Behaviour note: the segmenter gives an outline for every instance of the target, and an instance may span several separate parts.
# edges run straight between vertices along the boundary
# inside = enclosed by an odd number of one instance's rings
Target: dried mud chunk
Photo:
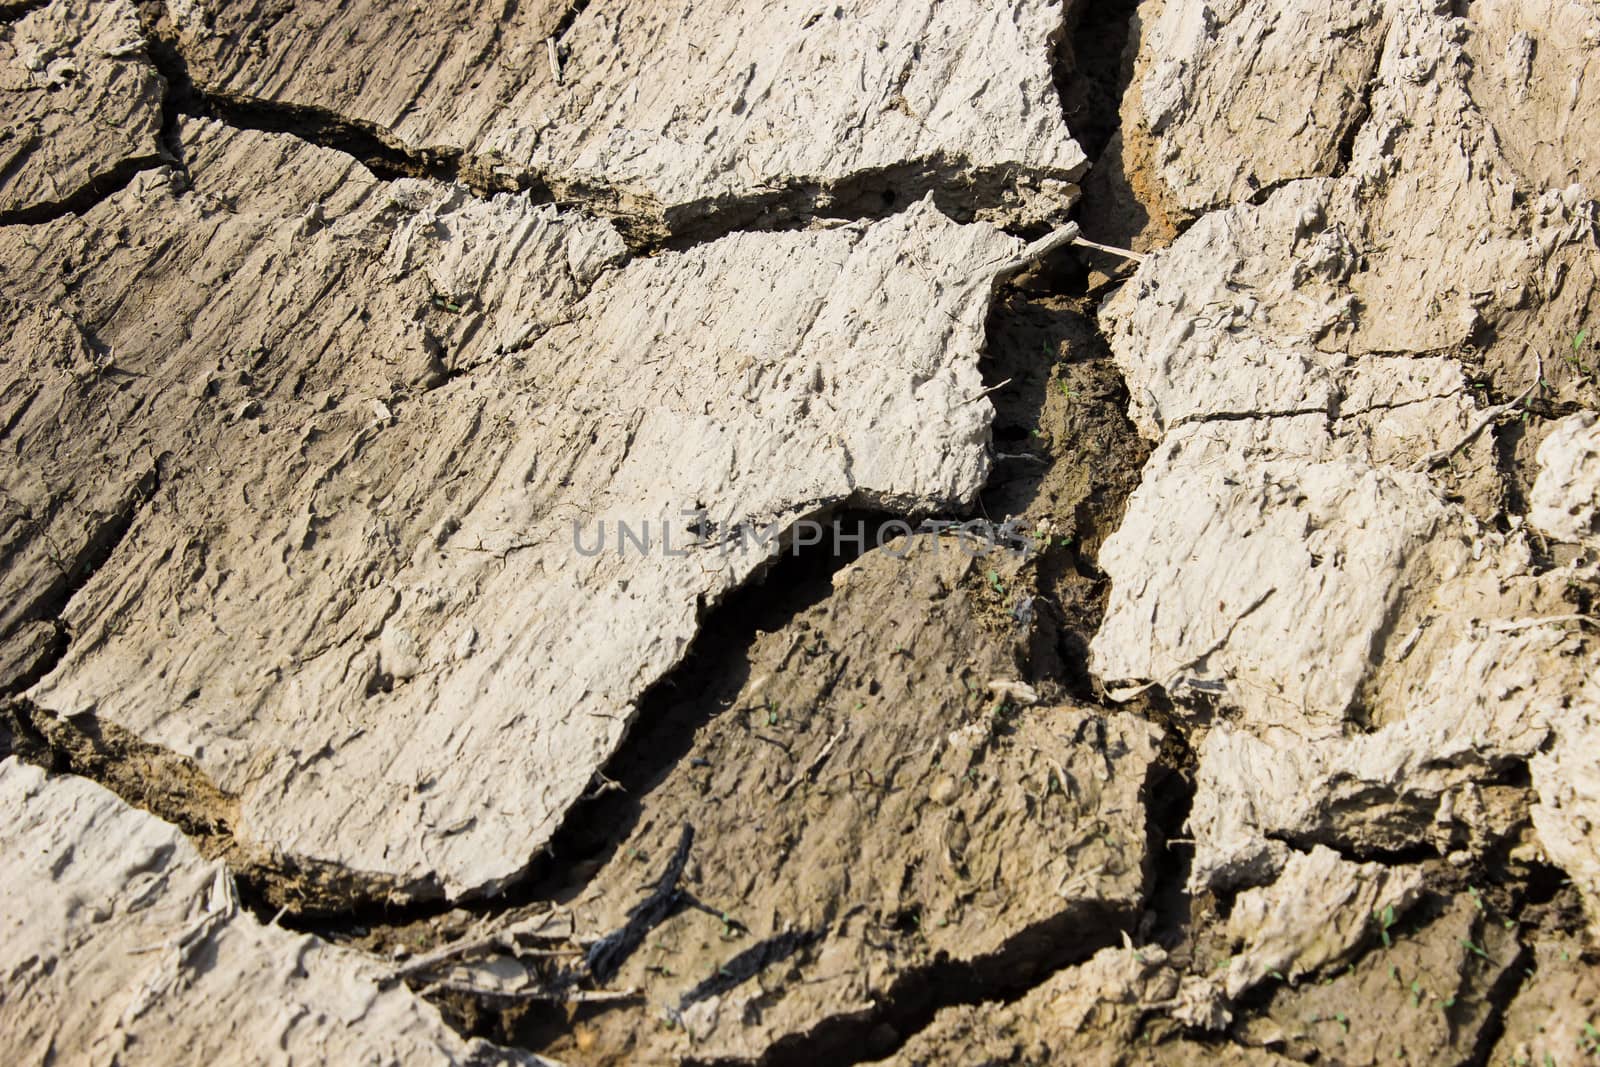
[[[1157,448],[1120,529],[1106,543],[1099,560],[1114,582],[1105,621],[1091,644],[1091,669],[1109,682],[1154,682],[1185,703],[1210,702],[1241,710],[1256,729],[1283,727],[1308,738],[1339,736],[1346,714],[1371,671],[1370,651],[1391,618],[1400,589],[1437,565],[1428,557],[1440,548],[1450,549],[1448,516],[1413,476],[1398,476],[1345,461],[1310,464],[1240,460],[1226,451],[1211,462],[1200,457],[1199,431]]]
[[[1222,982],[1228,997],[1234,1000],[1270,976],[1281,975],[1294,980],[1348,960],[1372,935],[1373,915],[1400,916],[1415,902],[1423,884],[1420,871],[1414,868],[1389,868],[1377,863],[1358,864],[1343,859],[1332,850],[1318,845],[1309,852],[1291,855],[1279,879],[1271,885],[1239,893],[1228,921],[1228,934],[1244,947],[1231,961]]]
[[[1241,1041],[1273,1047],[1302,1060],[1311,1054],[1352,1067],[1390,1063],[1441,1064],[1471,1061],[1487,1028],[1494,1026],[1506,983],[1518,979],[1517,969],[1524,965],[1523,950],[1500,917],[1485,914],[1477,898],[1464,894],[1427,908],[1431,912],[1420,929],[1401,931],[1416,924],[1380,910],[1371,923],[1386,936],[1350,965],[1318,981],[1289,982],[1276,988],[1264,1012],[1237,1028]]]
[[[240,805],[243,843],[341,867],[400,897],[490,891],[523,870],[620,740],[639,695],[677,662],[709,606],[765,562],[759,544],[710,541],[684,557],[697,507],[724,531],[778,535],[797,519],[840,501],[925,513],[971,502],[986,477],[989,406],[978,370],[991,277],[1020,242],[984,224],[959,226],[924,202],[883,221],[805,232],[749,233],[629,263],[610,224],[507,194],[483,201],[426,181],[377,184],[347,160],[283,137],[185,124],[197,196],[143,184],[42,235],[6,233],[24,290],[40,305],[58,307],[120,371],[77,384],[23,360],[5,362],[25,387],[62,398],[70,421],[36,401],[18,425],[25,470],[45,472],[42,494],[76,503],[111,479],[83,477],[104,463],[160,467],[160,486],[64,613],[77,640],[33,697],[50,711],[92,712],[194,762]],[[64,284],[45,249],[82,249],[126,231]],[[408,387],[417,353],[435,353],[450,379],[422,393]],[[618,522],[649,529],[650,550],[619,551]]]
[[[1364,97],[1376,67],[1387,25],[1381,0],[1294,0],[1290,3],[1239,0],[1201,6],[1170,0],[1160,5],[1141,44],[1136,79],[1142,99],[1144,122],[1156,139],[1156,168],[1172,197],[1193,213],[1242,200],[1286,179],[1332,174],[1340,162],[1339,151],[1353,126],[1364,117]]]
[[[0,1003],[0,1024],[8,1059],[18,1062],[226,1063],[255,1061],[266,1047],[295,1062],[522,1063],[524,1058],[476,1040],[465,1041],[443,1024],[436,1010],[402,986],[382,984],[385,969],[369,958],[260,922],[240,908],[230,876],[220,863],[204,861],[177,829],[126,805],[113,794],[80,778],[49,778],[41,770],[8,758],[0,760],[0,838],[6,857],[0,901],[0,967],[7,975],[7,995]]]
[[[1588,933],[1591,944],[1600,944],[1600,835],[1595,832],[1600,820],[1600,768],[1593,757],[1600,740],[1600,678],[1592,670],[1580,685],[1572,685],[1572,696],[1551,716],[1556,725],[1554,742],[1530,761],[1533,783],[1540,801],[1532,808],[1532,820],[1543,848],[1551,861],[1569,873],[1582,898],[1589,920]]]
[[[1600,971],[1592,957],[1584,958],[1582,945],[1575,939],[1555,936],[1534,942],[1532,973],[1505,1011],[1505,1029],[1490,1062],[1518,1067],[1538,1067],[1550,1063],[1562,1064],[1587,1062],[1600,1052]]]
[[[1081,966],[1063,969],[1014,1002],[953,1007],[941,1010],[927,1027],[915,1034],[892,1058],[880,1062],[898,1067],[924,1067],[953,1062],[981,1065],[1021,1064],[1040,1067],[1068,1062],[1093,1067],[1130,1067],[1147,1064],[1208,1064],[1271,1065],[1291,1063],[1269,1051],[1217,1045],[1176,1036],[1158,1042],[1145,1028],[1145,1022],[1170,1010],[1182,995],[1180,974],[1168,964],[1166,953],[1157,945],[1103,949]]]
[[[928,973],[958,965],[978,982],[1016,984],[1134,924],[1143,897],[1148,857],[1144,802],[1160,731],[1130,716],[1043,705],[1022,708],[986,691],[983,683],[1008,671],[1019,624],[996,608],[995,580],[1009,589],[1014,578],[999,561],[969,560],[951,537],[937,553],[927,544],[902,559],[876,550],[839,573],[834,596],[754,644],[747,681],[731,693],[711,687],[703,699],[728,709],[698,731],[694,746],[640,802],[639,823],[576,905],[581,926],[601,932],[620,925],[645,878],[664,862],[686,821],[698,830],[684,888],[712,911],[686,910],[658,926],[615,978],[618,986],[639,986],[681,1024],[664,1030],[655,1011],[613,1012],[584,1024],[593,1043],[547,1050],[560,1059],[622,1053],[661,1062],[684,1055],[754,1061],[777,1042],[803,1039],[824,1019],[866,1030],[876,1006],[897,996],[916,997]],[[734,963],[780,943],[753,972]],[[848,1036],[816,1050],[823,1056],[858,1048]],[[886,619],[883,604],[905,606]]]
[[[1559,420],[1540,446],[1537,455],[1539,470],[1530,495],[1528,521],[1553,538],[1600,549],[1600,421],[1594,412],[1583,412]]]
[[[158,157],[164,83],[149,61],[133,5],[121,0],[54,0],[0,26],[0,95],[6,102],[0,122],[0,221],[32,221],[32,215],[63,209],[97,188],[124,180],[136,168],[153,165]]]
[[[1474,102],[1492,122],[1504,149],[1533,188],[1562,188],[1574,182],[1584,184],[1592,195],[1600,190],[1600,154],[1595,147],[1600,141],[1600,12],[1581,0],[1485,0],[1470,8],[1465,53],[1471,59],[1467,82]]]
[[[1197,843],[1189,884],[1195,891],[1258,883],[1270,877],[1288,855],[1284,842],[1331,844],[1369,854],[1428,846],[1441,855],[1482,856],[1527,828],[1530,814],[1526,791],[1504,784],[1542,750],[1552,760],[1550,789],[1582,766],[1569,758],[1584,742],[1592,698],[1585,698],[1585,672],[1594,652],[1585,628],[1573,625],[1563,598],[1571,570],[1556,570],[1529,577],[1527,547],[1489,546],[1483,563],[1442,584],[1414,613],[1415,622],[1396,627],[1393,656],[1382,685],[1371,692],[1376,730],[1308,742],[1287,731],[1256,732],[1219,722],[1199,744],[1195,799],[1189,822]],[[1574,801],[1587,792],[1574,780]]]
[[[645,236],[686,230],[702,217],[728,208],[753,219],[770,210],[806,212],[834,200],[850,212],[877,211],[934,189],[968,214],[1035,223],[1062,214],[1072,203],[1087,161],[1064,127],[1049,64],[1063,16],[1057,0],[1032,0],[1002,8],[979,4],[855,0],[823,10],[802,2],[757,5],[711,0],[670,8],[638,0],[581,4],[553,51],[546,46],[568,4],[521,5],[511,23],[498,26],[500,4],[414,17],[411,5],[370,0],[353,6],[297,5],[282,19],[264,20],[254,5],[194,5],[207,15],[180,22],[181,38],[200,82],[213,92],[319,107],[375,125],[414,147],[455,146],[494,170],[535,174],[565,199],[586,200],[631,219]]]

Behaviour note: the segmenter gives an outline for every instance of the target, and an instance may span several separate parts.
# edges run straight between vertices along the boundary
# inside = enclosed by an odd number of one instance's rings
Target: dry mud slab
[[[1594,841],[1567,824],[1594,802],[1585,771],[1565,754],[1593,744],[1594,628],[1570,609],[1593,579],[1593,559],[1551,544],[1585,539],[1581,463],[1587,415],[1557,425],[1532,482],[1570,487],[1573,501],[1523,517],[1504,496],[1503,473],[1465,375],[1482,372],[1506,401],[1533,398],[1566,410],[1593,400],[1593,381],[1581,357],[1597,267],[1595,206],[1578,184],[1550,189],[1538,155],[1509,150],[1527,130],[1494,127],[1497,93],[1538,91],[1538,85],[1468,77],[1476,24],[1417,5],[1393,4],[1378,23],[1382,44],[1362,121],[1335,176],[1295,179],[1202,217],[1108,302],[1102,314],[1142,431],[1160,441],[1121,528],[1101,554],[1114,590],[1090,663],[1118,695],[1156,684],[1209,728],[1200,743],[1192,888],[1229,888],[1270,878],[1297,844],[1402,850],[1425,841],[1463,861],[1516,830],[1487,788],[1514,766],[1532,766],[1538,844],[1568,870],[1594,907]],[[1144,59],[1144,103],[1163,93],[1199,92],[1197,77]],[[1184,158],[1183,122],[1149,123],[1163,157]],[[1288,59],[1265,70],[1257,88],[1303,84],[1303,68]],[[1542,65],[1543,77],[1563,79],[1584,101],[1572,67]],[[1420,203],[1449,203],[1447,213],[1419,212]]]
[[[269,1043],[297,1062],[897,1062],[1579,1063],[1598,1055],[1600,408],[1598,12],[1579,0],[1142,3],[630,3],[439,5],[33,0],[0,7],[0,427],[1,836],[9,863],[0,1046],[14,1058],[249,1060]],[[1010,518],[1032,547],[1010,553],[919,521]],[[1069,217],[1144,258],[1027,245]],[[851,549],[788,552],[808,518],[865,523]],[[1062,115],[1083,116],[1094,169]]]
[[[105,190],[125,183],[133,173],[158,162],[164,83],[145,57],[145,45],[132,3],[75,2],[8,5],[14,10],[0,42],[0,88],[8,104],[0,123],[0,221],[38,221],[62,211],[87,207]]]
[[[370,958],[259,921],[241,909],[226,867],[203,859],[178,830],[80,777],[54,777],[10,757],[0,760],[0,811],[4,814],[5,890],[0,922],[4,927],[5,1043],[13,1062],[256,1063],[269,1050],[284,1062],[533,1063],[535,1059],[463,1039],[443,1023],[437,1010],[400,985],[383,982],[387,971]]]
[[[1064,216],[1087,161],[1061,121],[1049,58],[1063,21],[1060,3],[1032,0],[1013,5],[790,2],[754,5],[728,0],[666,7],[650,2],[406,5],[237,4],[189,0],[169,5],[170,28],[197,88],[223,101],[339,117],[423,157],[463,156],[482,181],[543,185],[563,198],[626,214],[636,232],[680,232],[703,225],[707,217],[806,212],[885,194],[915,198],[929,188],[981,215],[1012,222]]]
[[[486,892],[522,870],[621,739],[637,696],[677,662],[703,611],[765,559],[746,531],[777,537],[795,520],[843,500],[905,510],[949,510],[970,501],[984,481],[987,407],[977,365],[992,273],[1021,243],[985,225],[957,226],[926,202],[878,222],[791,233],[745,233],[632,263],[610,225],[505,195],[483,202],[423,181],[380,186],[328,152],[275,136],[184,123],[194,193],[174,195],[170,173],[155,172],[81,217],[8,233],[19,275],[37,285],[13,320],[14,435],[36,462],[18,471],[7,498],[27,518],[141,508],[111,557],[73,599],[63,619],[77,638],[31,697],[49,711],[90,712],[187,757],[242,805],[241,837],[279,852],[368,874],[397,896]],[[324,176],[312,215],[278,213],[294,184]],[[53,529],[28,548],[47,576],[72,533]],[[122,500],[79,502],[84,469],[110,461],[98,491]],[[680,557],[700,520],[724,526],[687,564]],[[137,237],[98,262],[90,253],[124,227]],[[618,522],[655,542],[649,553],[618,544]],[[59,279],[59,255],[88,257],[68,288]],[[30,590],[44,584],[16,565],[7,577]]]

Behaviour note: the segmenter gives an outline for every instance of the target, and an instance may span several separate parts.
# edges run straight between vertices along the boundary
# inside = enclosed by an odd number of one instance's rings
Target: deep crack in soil
[[[227,859],[255,913],[307,932],[389,956],[423,953],[481,926],[554,904],[608,914],[628,906],[630,850],[657,867],[663,856],[630,844],[689,824],[698,842],[673,872],[672,900],[653,910],[625,956],[643,955],[657,928],[689,911],[722,922],[725,942],[683,955],[710,967],[666,1018],[776,973],[775,999],[838,938],[882,939],[872,950],[910,959],[858,1009],[818,1013],[753,1055],[689,1055],[683,1062],[796,1067],[890,1056],[950,1006],[1012,1004],[1121,937],[1165,948],[1175,968],[1194,977],[1212,972],[1233,950],[1224,929],[1234,897],[1190,896],[1186,824],[1194,798],[1193,720],[1176,714],[1157,689],[1115,709],[1096,692],[1087,647],[1105,611],[1108,581],[1097,565],[1098,548],[1117,526],[1151,449],[1127,420],[1128,394],[1097,325],[1097,299],[1120,282],[1122,264],[1068,249],[1004,286],[991,311],[985,385],[993,388],[995,471],[977,510],[988,521],[1020,520],[1040,550],[1006,573],[983,566],[940,585],[938,598],[881,608],[959,637],[988,634],[991,658],[972,670],[945,668],[968,692],[951,697],[925,675],[906,675],[936,731],[939,710],[985,711],[979,681],[1009,669],[1046,703],[1073,704],[1096,716],[1125,711],[1160,726],[1164,738],[1141,787],[1144,857],[1133,901],[1067,907],[1011,930],[996,948],[968,959],[905,950],[935,918],[920,901],[907,901],[880,925],[855,927],[826,900],[819,920],[755,937],[740,915],[756,910],[733,892],[708,893],[698,849],[716,858],[719,835],[768,819],[805,829],[813,815],[782,810],[829,773],[834,743],[762,695],[770,677],[805,661],[811,713],[837,694],[875,696],[882,665],[852,658],[864,650],[857,615],[830,629],[829,605],[846,598],[839,584],[903,516],[839,509],[822,517],[867,535],[842,554],[828,543],[782,556],[708,614],[682,663],[643,695],[631,732],[525,877],[494,900],[386,906],[380,888],[350,882],[347,872],[292,870],[241,852],[231,838],[237,807],[185,761],[88,719],[56,718],[19,699],[8,705],[4,747],[56,772],[86,775],[183,828],[207,854]],[[1373,1010],[1363,1024],[1434,1042],[1469,1033],[1459,1062],[1488,1063],[1513,1000],[1537,975],[1531,944],[1580,930],[1584,919],[1575,891],[1553,867],[1512,861],[1512,840],[1469,867],[1453,867],[1430,848],[1347,851],[1347,859],[1422,868],[1429,892],[1409,915],[1320,981],[1264,983],[1237,1002],[1227,1031],[1201,1035],[1159,1015],[1146,1019],[1141,1037],[1152,1044],[1184,1038],[1214,1052],[1273,1047],[1306,1063],[1364,1056],[1358,1012]],[[861,175],[829,188],[803,184],[734,202],[692,206],[671,233],[606,212],[610,190],[553,190],[537,175],[506,177],[455,149],[412,149],[380,130],[321,110],[211,94],[194,87],[160,2],[140,4],[156,65],[169,84],[167,149],[182,166],[172,124],[180,113],[293,136],[352,155],[381,178],[420,177],[464,183],[478,195],[513,191],[613,218],[637,253],[687,246],[738,230],[804,225],[818,218],[884,218],[929,192],[953,218],[971,219],[1006,178],[937,158]],[[1056,66],[1065,116],[1095,164],[1079,211],[1087,235],[1142,247],[1167,240],[1187,223],[1166,213],[1126,98],[1141,27],[1138,3],[1074,4]],[[662,1004],[506,1005],[446,991],[430,993],[461,1032],[592,1062],[619,1062],[638,1052],[662,1020]],[[110,517],[30,620],[50,624],[132,524],[138,499]],[[787,777],[770,776],[719,809],[720,764],[778,749]],[[1533,444],[1516,428],[1499,440],[1508,514],[1524,513]],[[133,160],[60,203],[29,209],[40,221],[87,208],[160,160]],[[50,669],[69,639],[57,624],[38,660],[4,681],[6,693],[20,693]],[[896,789],[893,765],[878,778],[849,775],[845,790],[887,795]],[[998,737],[1033,713],[1000,701]],[[1490,784],[1527,788],[1525,763]],[[1428,1001],[1444,1024],[1407,1022]],[[938,618],[947,598],[962,598],[962,619]],[[1362,121],[1355,121],[1340,151],[1342,170]],[[0,20],[20,16],[32,2],[0,7]],[[557,41],[585,5],[579,0],[554,34]]]
[[[1086,648],[1104,607],[1106,583],[1094,562],[1099,545],[1117,522],[1148,450],[1125,418],[1127,396],[1097,329],[1085,265],[1066,253],[1022,278],[998,300],[990,317],[986,384],[996,388],[995,448],[1000,458],[979,510],[987,520],[1019,519],[1041,549],[1029,562],[1032,622],[1015,648],[1015,670],[1047,699],[1095,701],[1086,666]],[[834,578],[851,559],[822,552],[784,559],[761,581],[742,590],[707,618],[688,658],[644,700],[633,733],[596,782],[596,795],[569,816],[538,876],[512,894],[517,900],[581,901],[606,866],[619,864],[624,844],[680,786],[670,784],[726,758],[709,755],[717,724],[748,710],[752,680],[780,670],[796,649],[848,645],[850,633],[815,628],[835,590]],[[935,958],[904,973],[864,1011],[825,1013],[802,1032],[782,1037],[758,1058],[761,1063],[850,1062],[891,1052],[947,1006],[1018,998],[1060,968],[1077,963],[1125,934],[1139,933],[1143,903],[1099,912],[1068,908],[1011,934],[1000,949],[972,962]],[[574,1016],[555,1008],[468,1004],[455,997],[445,1007],[467,1032],[561,1056],[604,1046],[605,1039],[582,1036],[615,1027],[618,1015],[639,1013],[643,1027],[654,1007],[583,1006]],[[1147,783],[1150,848],[1160,854],[1186,814],[1190,787],[1181,735],[1171,733]],[[763,967],[821,951],[827,932],[773,935],[785,952],[762,956]],[[1161,885],[1182,884],[1181,851],[1157,860]],[[707,807],[685,812],[708,843],[718,836]],[[365,929],[365,944],[390,952],[415,930],[388,941]],[[758,792],[746,791],[748,819],[766,819]],[[832,674],[817,692],[824,700],[849,683]],[[927,609],[907,604],[914,631]]]
[[[938,153],[880,168],[866,168],[831,183],[795,179],[760,192],[714,198],[663,208],[664,220],[639,213],[630,203],[639,199],[635,192],[508,167],[451,145],[408,146],[385,129],[321,108],[224,92],[196,84],[175,32],[165,0],[139,0],[139,11],[152,62],[167,84],[162,141],[167,158],[130,161],[65,204],[27,209],[42,222],[71,211],[81,211],[123,187],[138,171],[167,162],[182,168],[182,153],[174,125],[179,116],[210,118],[236,128],[287,135],[352,157],[381,179],[422,178],[461,185],[480,198],[502,193],[525,193],[535,204],[551,204],[610,220],[636,256],[689,248],[739,232],[803,228],[817,220],[870,221],[894,215],[931,194],[943,214],[963,223],[1004,201],[1017,175],[1012,165],[981,166]],[[586,1],[572,4],[551,39],[557,42],[587,5]],[[1035,225],[1016,230],[1022,237],[1038,237],[1045,228]]]

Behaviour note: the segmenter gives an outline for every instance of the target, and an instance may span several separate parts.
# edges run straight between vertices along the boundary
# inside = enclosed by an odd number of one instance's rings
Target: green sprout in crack
[[[992,589],[999,594],[1004,595],[1005,587],[997,570],[990,570],[987,574],[987,579]]]
[[[1490,960],[1490,956],[1487,952],[1485,947],[1481,946],[1466,938],[1459,939],[1462,947],[1485,960]]]
[[[1578,1040],[1579,1047],[1586,1053],[1590,1055],[1595,1055],[1600,1052],[1600,1030],[1586,1020],[1582,1025],[1583,1034]]]
[[[1395,921],[1395,908],[1391,905],[1385,907],[1381,912],[1375,911],[1373,917],[1378,926],[1380,936],[1385,949],[1392,947],[1392,939],[1389,932]]]
[[[1591,378],[1596,377],[1596,367],[1591,363],[1586,363],[1581,357],[1581,353],[1589,336],[1589,328],[1584,328],[1574,337],[1571,345],[1572,351],[1563,357],[1571,369],[1580,377]]]
[[[1080,393],[1065,380],[1058,380],[1058,386],[1062,395],[1069,400],[1075,400],[1079,398]]]

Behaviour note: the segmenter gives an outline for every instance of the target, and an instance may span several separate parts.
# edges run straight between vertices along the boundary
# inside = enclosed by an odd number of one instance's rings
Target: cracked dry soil
[[[30,0],[0,9],[0,759],[0,1048],[11,1063],[1238,1063],[1567,1065],[1600,1060],[1600,389],[1600,11],[1584,0],[1106,0],[755,3]],[[1023,552],[972,535],[999,528],[1026,536]]]

